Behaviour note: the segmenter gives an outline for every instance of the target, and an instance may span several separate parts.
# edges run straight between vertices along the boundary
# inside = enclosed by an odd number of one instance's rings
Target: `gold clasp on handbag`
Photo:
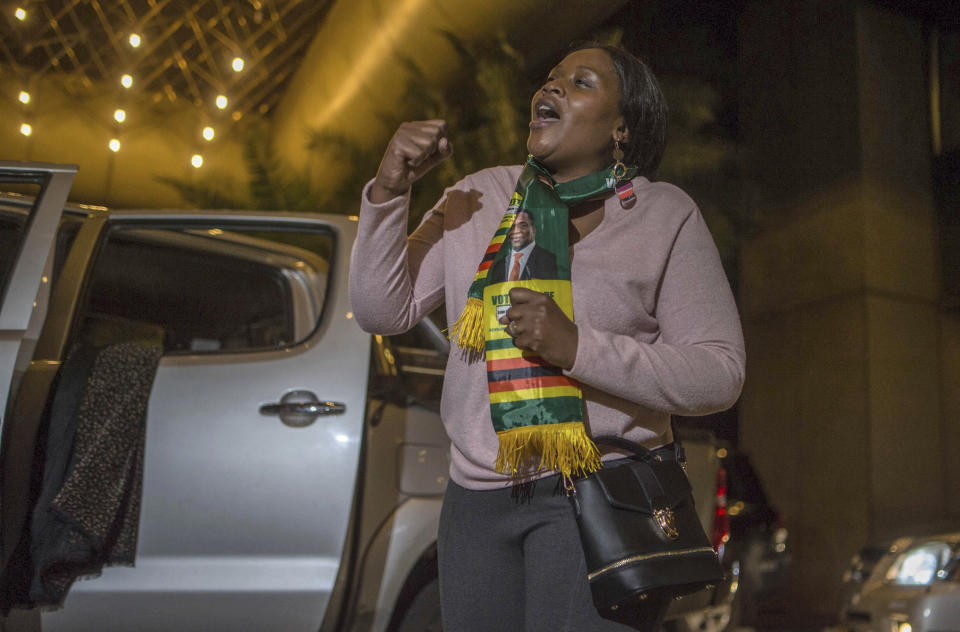
[[[654,516],[663,532],[672,540],[676,540],[679,536],[675,513],[669,508],[663,508],[654,510]]]

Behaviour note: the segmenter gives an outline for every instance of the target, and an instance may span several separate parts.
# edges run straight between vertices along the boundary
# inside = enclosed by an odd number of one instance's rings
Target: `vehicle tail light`
[[[774,550],[778,553],[782,553],[786,550],[789,533],[786,523],[786,519],[782,513],[777,515],[776,529],[774,530],[773,539]]]
[[[726,471],[724,467],[720,466],[717,472],[717,479],[715,505],[715,510],[711,542],[718,555],[722,556],[725,543],[729,540],[730,534],[730,530],[729,517],[727,511],[727,488]]]

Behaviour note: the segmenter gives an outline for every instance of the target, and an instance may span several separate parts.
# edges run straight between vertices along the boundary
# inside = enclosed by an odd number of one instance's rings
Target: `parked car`
[[[760,627],[784,618],[785,614],[792,555],[791,544],[785,517],[771,502],[747,455],[730,447],[724,447],[722,463],[727,475],[727,503],[730,522],[731,540],[738,547],[739,573],[738,601],[734,604],[740,625]]]
[[[859,594],[863,588],[864,583],[870,578],[876,565],[889,553],[903,550],[909,545],[911,538],[904,537],[893,541],[866,544],[853,556],[842,576],[841,595],[842,608],[840,617],[841,621],[845,619],[847,609],[853,604],[860,599]]]
[[[68,389],[108,388],[110,374],[96,374],[96,365],[74,374],[75,354],[132,345],[162,349],[144,416],[143,469],[134,567],[106,567],[99,577],[74,583],[61,610],[20,615],[20,619],[40,618],[43,631],[234,630],[421,632],[440,629],[435,537],[442,494],[447,482],[449,445],[439,420],[438,405],[448,345],[436,322],[428,319],[403,336],[369,336],[354,323],[347,295],[347,266],[357,218],[268,212],[126,211],[65,204],[76,166],[0,162],[0,190],[19,190],[23,195],[0,194],[0,412],[1,569],[23,576],[20,555],[33,536],[30,528],[42,490],[51,410],[63,402]],[[687,468],[702,521],[720,549],[728,544],[723,480],[713,438],[705,434],[686,437]],[[737,586],[733,572],[723,584],[673,603],[667,625],[728,613]]]
[[[43,630],[309,630],[386,629],[415,568],[433,558],[440,499],[446,483],[448,444],[435,409],[404,389],[411,362],[398,366],[400,340],[368,336],[353,321],[347,296],[347,261],[356,226],[350,218],[271,213],[175,212],[109,212],[105,209],[64,205],[74,168],[2,163],[0,175],[7,183],[33,182],[35,196],[2,198],[4,241],[13,245],[4,275],[3,328],[19,339],[4,339],[0,361],[11,389],[0,440],[4,567],[22,540],[37,493],[31,479],[43,470],[36,455],[48,405],[71,378],[62,371],[72,350],[124,343],[162,346],[163,352],[149,396],[135,568],[108,567],[98,579],[75,583],[62,610],[42,614]],[[443,336],[426,320],[415,343],[431,342],[412,357],[426,368],[443,352]]]
[[[840,628],[849,632],[955,632],[960,630],[960,531],[931,536],[901,538],[889,545],[857,590],[851,592],[841,611]],[[850,568],[860,567],[863,556],[858,553]],[[871,552],[878,547],[868,547]]]
[[[738,627],[741,578],[741,542],[733,537],[729,511],[728,474],[723,462],[725,452],[711,431],[686,419],[675,420],[675,426],[688,457],[686,471],[694,490],[694,497],[701,522],[724,567],[724,580],[715,588],[686,596],[674,602],[668,610],[663,627],[668,632],[724,632]]]

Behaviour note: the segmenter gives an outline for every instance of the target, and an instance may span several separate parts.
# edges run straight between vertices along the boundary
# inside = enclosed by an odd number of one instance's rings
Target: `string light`
[[[236,73],[244,72],[246,63],[242,56],[237,55],[230,60],[231,69]],[[143,42],[142,34],[135,32],[128,32],[128,45],[133,48],[140,48]],[[201,133],[204,141],[211,142],[215,139],[217,133],[214,127],[208,125],[202,128]],[[215,105],[220,110],[225,110],[231,105],[227,96],[221,93],[215,95]],[[119,84],[125,89],[132,89],[134,82],[134,78],[131,74],[125,73],[119,77]],[[124,124],[127,116],[125,109],[117,107],[112,115],[117,124]],[[18,99],[21,104],[26,105],[32,103],[32,95],[26,89],[19,91]],[[18,20],[25,21],[28,16],[28,11],[22,6],[15,6],[13,13]],[[200,153],[191,155],[190,162],[193,167],[198,169],[203,166],[204,158]],[[109,138],[107,145],[111,152],[118,152],[122,146],[118,138]],[[20,125],[20,133],[25,136],[32,136],[32,125],[23,121]],[[245,116],[240,110],[233,110],[230,115],[234,121],[238,121]],[[182,69],[186,64],[185,59],[179,62]],[[253,5],[261,5],[256,0],[250,0]],[[202,102],[197,98],[196,105],[202,107]],[[168,92],[172,90],[168,83],[165,88]],[[261,113],[265,112],[268,108],[261,106]],[[53,59],[52,63],[57,66],[57,59]],[[163,96],[158,92],[155,96]],[[119,134],[120,128],[115,128]],[[29,110],[25,107],[24,112]]]

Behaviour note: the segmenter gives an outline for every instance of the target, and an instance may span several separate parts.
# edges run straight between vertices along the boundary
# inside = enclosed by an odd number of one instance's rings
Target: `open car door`
[[[5,467],[18,457],[7,448],[10,432],[8,418],[10,398],[16,391],[31,359],[38,334],[46,313],[52,252],[59,221],[77,170],[76,165],[63,165],[0,161],[0,463]],[[5,566],[12,550],[12,540],[18,536],[24,512],[10,509],[11,502],[22,508],[22,499],[7,497],[5,484],[0,487],[0,569]],[[0,469],[0,485],[6,481]]]
[[[162,349],[146,408],[142,490],[134,567],[106,567],[98,578],[74,582],[62,609],[42,614],[43,632],[276,630],[316,632],[326,619],[333,590],[344,569],[342,557],[348,543],[363,432],[370,339],[353,321],[347,295],[347,265],[356,224],[347,218],[240,212],[109,212],[84,221],[53,291],[53,304],[32,361],[34,374],[82,349],[108,350],[122,344]],[[110,377],[96,375],[91,389]],[[32,406],[28,401],[17,407],[18,415]],[[27,375],[25,386],[40,381]]]
[[[60,165],[0,161],[0,193],[7,193],[0,201],[0,432],[15,374],[23,370],[32,349],[28,334],[28,325],[42,321],[43,313],[36,313],[36,308],[43,308],[37,297],[40,286],[47,282],[45,273],[58,222],[77,170],[76,165]]]

